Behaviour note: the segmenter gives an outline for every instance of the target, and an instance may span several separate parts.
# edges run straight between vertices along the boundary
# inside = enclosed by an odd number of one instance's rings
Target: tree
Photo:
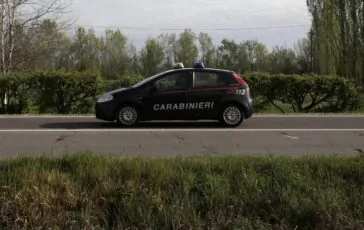
[[[201,32],[200,33],[198,37],[199,47],[200,55],[200,59],[204,64],[208,66],[213,65],[216,58],[216,49],[213,43],[212,39],[207,33]]]
[[[95,32],[91,29],[87,31],[85,28],[79,27],[76,30],[75,38],[72,45],[71,44],[70,56],[73,65],[73,69],[79,71],[91,70],[96,72],[100,70],[101,58],[101,41],[95,34]]]
[[[271,67],[270,72],[272,73],[293,74],[298,72],[299,70],[297,63],[296,55],[295,54],[293,50],[284,46],[275,46],[272,52],[269,56],[270,66]]]
[[[264,70],[265,65],[268,63],[268,51],[265,45],[261,43],[256,40],[248,40],[250,41],[245,41],[242,45],[244,48],[247,58],[246,56],[247,65],[247,69],[255,71],[259,71]]]
[[[175,63],[177,58],[176,56],[177,54],[176,48],[177,50],[177,43],[176,45],[177,39],[177,35],[174,33],[167,34],[163,33],[159,35],[157,39],[160,41],[164,48],[163,49],[165,52],[165,59],[163,65],[164,68],[171,68],[174,62]]]
[[[17,40],[20,36],[16,32],[25,31],[30,27],[38,26],[45,18],[52,17],[57,23],[59,28],[68,25],[69,20],[62,20],[60,16],[65,15],[68,6],[61,1],[57,0],[44,0],[40,1],[34,0],[2,0],[1,4],[0,18],[1,48],[0,47],[1,59],[1,70],[4,74],[12,71],[14,67],[13,61],[17,53],[14,53]]]
[[[216,66],[220,68],[229,69],[240,72],[238,69],[240,68],[239,57],[240,56],[241,58],[241,53],[239,49],[239,46],[234,40],[224,39],[221,41],[221,45],[218,45],[217,50],[217,54],[218,58]]]
[[[176,48],[175,53],[176,61],[184,63],[186,65],[190,66],[195,62],[198,57],[199,51],[197,46],[195,42],[197,38],[195,33],[190,29],[185,29],[179,36],[178,40],[176,42]]]
[[[145,46],[140,52],[140,63],[143,75],[153,75],[159,72],[163,69],[163,62],[165,59],[165,52],[164,47],[161,41],[157,39],[149,38],[146,42]]]
[[[299,66],[299,73],[309,73],[313,71],[312,66],[312,55],[310,47],[311,47],[311,42],[308,38],[304,38],[297,41],[294,46],[295,54],[297,58],[297,62]]]
[[[308,9],[312,17],[312,26],[308,37],[310,41],[311,59],[311,70],[318,73],[325,74],[337,74],[344,77],[353,79],[359,84],[364,84],[364,77],[363,79],[364,70],[364,4],[362,0],[338,0],[334,1],[312,0],[307,0]]]
[[[131,63],[131,56],[129,55],[128,38],[118,30],[113,31],[109,29],[105,31],[105,36],[100,39],[100,58],[101,58],[99,66],[102,66],[102,71],[103,75],[110,79],[117,79],[124,75],[128,70]],[[94,41],[98,40],[95,36]]]

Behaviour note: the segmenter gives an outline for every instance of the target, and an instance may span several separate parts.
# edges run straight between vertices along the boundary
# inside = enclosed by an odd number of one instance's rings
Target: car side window
[[[227,80],[222,74],[213,72],[195,72],[194,85],[195,88],[206,87],[216,87],[229,85]]]
[[[189,72],[179,72],[177,73],[173,73],[163,77],[155,81],[154,84],[158,92],[159,91],[164,91],[180,89],[187,89],[189,86],[190,77],[193,75]]]

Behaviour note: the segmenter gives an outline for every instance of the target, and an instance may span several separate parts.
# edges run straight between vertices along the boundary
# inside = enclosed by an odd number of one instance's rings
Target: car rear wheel
[[[236,127],[240,125],[243,122],[244,116],[242,109],[239,106],[232,104],[225,106],[221,112],[220,117],[220,121],[224,126],[229,127]]]
[[[122,106],[118,111],[116,119],[118,124],[123,127],[132,127],[136,125],[139,121],[140,115],[139,111],[135,106],[129,105],[124,105],[126,106]]]

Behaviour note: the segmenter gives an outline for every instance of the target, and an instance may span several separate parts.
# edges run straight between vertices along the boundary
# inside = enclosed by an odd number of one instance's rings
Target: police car
[[[198,62],[193,64],[192,68],[185,68],[183,63],[177,63],[173,69],[162,72],[145,79],[138,83],[132,86],[118,89],[106,93],[98,99],[95,105],[95,110],[96,118],[105,121],[117,121],[118,124],[124,127],[130,127],[134,126],[141,121],[164,120],[215,120],[220,121],[225,127],[237,127],[246,119],[250,118],[253,113],[253,106],[248,84],[239,75],[233,71],[220,69],[205,68],[203,62]]]

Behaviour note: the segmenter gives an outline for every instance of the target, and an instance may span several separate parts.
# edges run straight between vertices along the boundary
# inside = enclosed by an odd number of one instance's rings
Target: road
[[[133,129],[125,129],[119,128],[113,123],[99,121],[92,117],[20,117],[0,116],[0,157],[17,156],[21,155],[73,153],[78,151],[87,150],[103,154],[113,154],[125,156],[174,156],[181,155],[185,156],[196,155],[202,156],[209,155],[244,154],[276,154],[287,155],[320,154],[338,154],[353,156],[364,152],[364,116],[311,116],[307,117],[289,116],[257,116],[245,121],[240,127],[233,129],[220,128],[217,124],[210,122],[197,123],[193,122],[171,123],[157,122],[142,124],[138,127]]]

